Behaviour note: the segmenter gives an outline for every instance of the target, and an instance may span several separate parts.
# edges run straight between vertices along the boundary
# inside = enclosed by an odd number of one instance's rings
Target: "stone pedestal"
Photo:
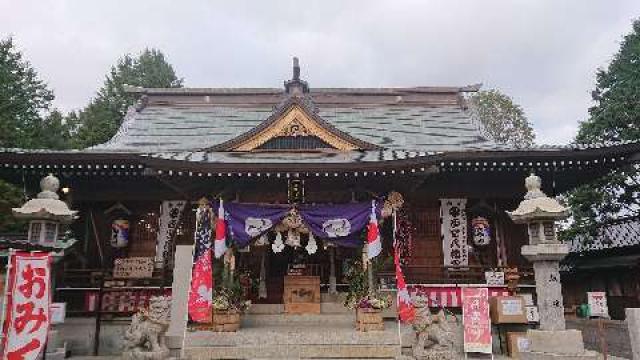
[[[170,323],[166,335],[167,346],[172,350],[180,349],[182,346],[183,338],[186,332],[188,316],[187,310],[188,306],[188,298],[190,287],[190,280],[193,261],[193,245],[176,245],[173,277],[172,290],[171,313]]]
[[[536,289],[540,319],[540,330],[565,330],[564,311],[559,269],[559,261],[567,255],[569,251],[568,246],[564,244],[556,244],[544,243],[546,244],[528,245],[523,246],[521,252],[523,256],[533,263],[536,285]]]
[[[640,360],[640,308],[627,308],[625,312],[627,325],[629,332],[629,336],[632,348],[633,360]]]
[[[568,254],[569,250],[567,245],[558,243],[539,243],[534,245],[526,245],[522,247],[521,252],[523,256],[533,263],[536,285],[536,289],[540,319],[540,330],[528,330],[527,337],[530,342],[529,352],[522,353],[521,359],[596,359],[596,353],[585,350],[582,334],[579,330],[565,330],[565,324],[562,291],[560,280],[559,265],[560,260]]]
[[[521,353],[520,356],[523,359],[595,359],[597,354],[593,352],[585,350],[581,331],[577,330],[529,330],[526,337],[530,340],[529,352]]]

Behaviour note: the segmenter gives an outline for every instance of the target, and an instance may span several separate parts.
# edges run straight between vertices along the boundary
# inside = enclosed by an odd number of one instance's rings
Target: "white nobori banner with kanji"
[[[45,347],[49,326],[49,309],[51,300],[50,291],[50,270],[51,258],[48,253],[38,253],[14,252],[10,259],[11,266],[9,273],[3,329],[3,354],[2,359],[11,360],[35,360]]]
[[[469,256],[467,242],[467,229],[466,204],[466,199],[441,199],[441,234],[443,246],[444,266],[464,266],[468,265]]]

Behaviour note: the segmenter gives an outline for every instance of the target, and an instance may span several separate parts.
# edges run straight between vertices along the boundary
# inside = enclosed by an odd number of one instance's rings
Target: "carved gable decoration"
[[[347,134],[341,132],[315,115],[309,113],[303,105],[293,103],[283,111],[275,113],[272,117],[251,131],[233,140],[225,146],[225,150],[238,151],[249,151],[263,149],[275,149],[271,146],[262,146],[266,143],[272,144],[278,140],[287,140],[291,144],[299,143],[304,144],[316,143],[323,144],[316,149],[331,148],[344,151],[375,148],[375,146],[353,138]],[[300,137],[310,137],[308,141],[290,141]],[[312,150],[308,145],[297,148],[301,150]]]

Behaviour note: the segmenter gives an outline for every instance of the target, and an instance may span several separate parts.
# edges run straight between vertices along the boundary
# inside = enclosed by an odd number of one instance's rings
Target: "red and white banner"
[[[379,227],[378,221],[376,215],[376,203],[373,199],[371,207],[371,211],[369,223],[367,226],[367,258],[371,259],[377,256],[381,253],[382,249],[382,244],[380,236]]]
[[[219,258],[223,256],[227,250],[226,243],[226,231],[225,216],[225,212],[222,198],[219,201],[219,206],[215,223],[215,229],[214,252],[215,258]]]
[[[2,359],[11,360],[27,360],[36,359],[43,350],[47,339],[50,321],[49,317],[51,297],[50,293],[51,267],[51,256],[47,253],[14,252],[10,258],[10,264],[3,329],[3,354]]]
[[[196,322],[206,323],[211,321],[213,287],[214,283],[212,270],[213,264],[211,245],[212,221],[214,221],[213,212],[209,206],[202,206],[197,210],[196,219],[194,263],[192,270],[191,284],[188,301],[188,312],[191,319]]]
[[[412,284],[407,285],[409,293],[413,296],[419,296],[428,299],[428,306],[433,307],[462,307],[462,287],[450,286],[437,286],[429,285]],[[489,287],[488,289],[489,297],[498,296],[509,296],[510,294],[506,287]]]
[[[492,346],[491,325],[489,307],[489,293],[487,288],[462,288],[462,297],[463,303],[462,310],[464,334],[464,352],[470,352],[492,354]]]
[[[394,247],[394,257],[395,269],[397,292],[397,309],[400,321],[407,323],[413,321],[415,317],[415,310],[412,299],[409,294],[401,266],[399,254],[399,250],[396,243]]]

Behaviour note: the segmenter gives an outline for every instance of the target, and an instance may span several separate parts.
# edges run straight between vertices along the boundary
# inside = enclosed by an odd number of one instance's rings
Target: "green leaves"
[[[29,148],[38,147],[37,131],[41,127],[42,116],[49,108],[54,97],[52,91],[48,89],[46,83],[39,79],[36,72],[27,61],[23,59],[22,54],[16,49],[11,37],[0,41],[0,147],[14,147]]]
[[[640,19],[633,23],[633,31],[625,36],[620,49],[606,69],[598,69],[596,79],[596,89],[591,93],[595,105],[589,109],[589,119],[581,123],[576,141],[580,143],[599,143],[613,141],[640,140]],[[640,173],[637,165],[615,170],[606,176],[573,190],[566,196],[572,211],[574,222],[562,235],[565,239],[580,234],[596,235],[600,225],[620,217],[640,215]]]
[[[26,230],[26,222],[15,219],[12,214],[12,208],[22,206],[25,200],[21,190],[17,187],[0,179],[0,232],[5,233],[9,233],[16,232],[21,233]]]
[[[484,129],[488,133],[489,137],[498,143],[511,145],[517,148],[525,148],[533,145],[535,138],[534,132],[523,110],[519,105],[515,104],[511,98],[495,89],[485,91],[481,91],[470,98],[471,111],[476,119],[480,121]]]
[[[183,80],[177,77],[173,68],[166,60],[162,52],[155,49],[146,49],[136,58],[128,54],[121,58],[116,65],[112,67],[102,87],[98,90],[97,95],[86,108],[77,113],[79,125],[75,141],[77,147],[83,148],[106,142],[117,132],[130,106],[134,104],[136,100],[134,96],[125,92],[125,86],[152,87],[162,88],[173,87],[182,87]]]

